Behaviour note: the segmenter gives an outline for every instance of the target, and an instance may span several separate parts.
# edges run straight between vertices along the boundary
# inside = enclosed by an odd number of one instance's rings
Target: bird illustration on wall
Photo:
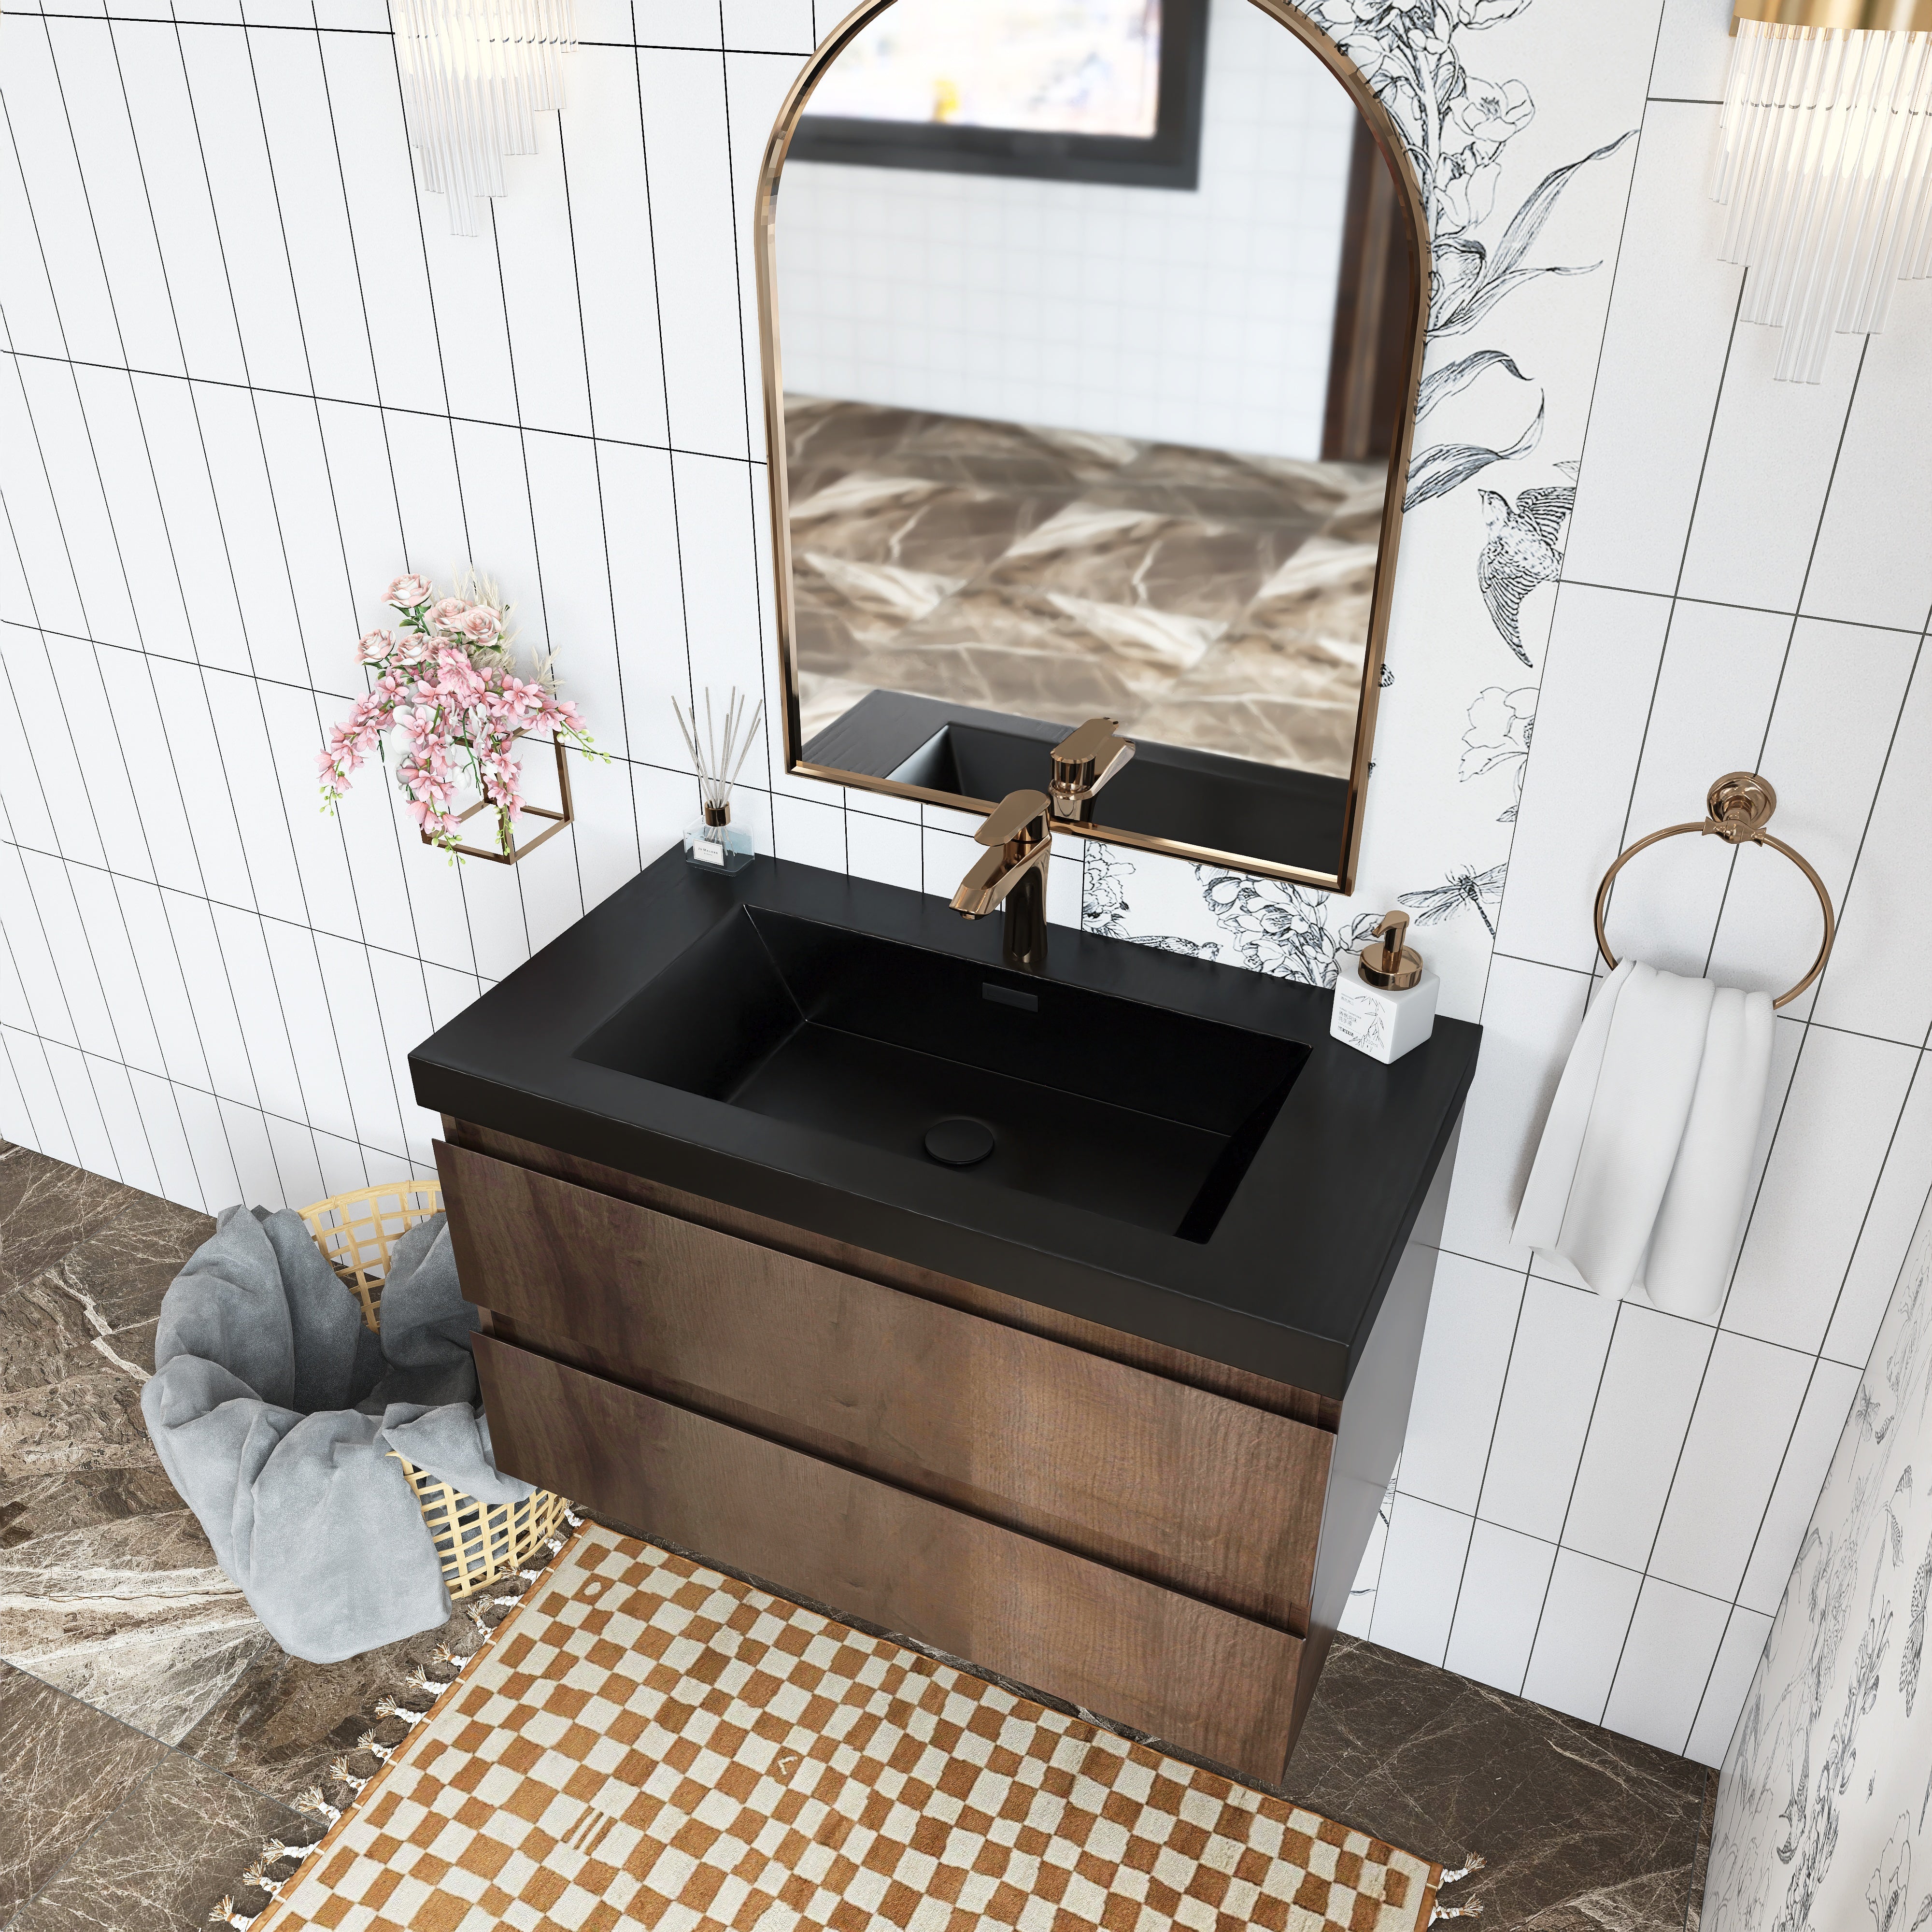
[[[1477,562],[1478,583],[1494,622],[1506,643],[1523,664],[1532,663],[1521,641],[1519,614],[1529,593],[1540,584],[1556,580],[1561,570],[1564,525],[1574,506],[1574,486],[1532,488],[1520,492],[1514,506],[1502,494],[1484,488],[1479,492],[1488,538]]]

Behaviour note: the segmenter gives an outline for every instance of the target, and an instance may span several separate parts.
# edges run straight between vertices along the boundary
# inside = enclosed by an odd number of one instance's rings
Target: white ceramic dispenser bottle
[[[1390,1064],[1431,1036],[1439,984],[1437,976],[1426,969],[1418,952],[1403,945],[1410,916],[1399,910],[1388,912],[1377,928],[1377,939],[1341,961],[1335,988],[1330,1030],[1334,1036],[1382,1063]]]

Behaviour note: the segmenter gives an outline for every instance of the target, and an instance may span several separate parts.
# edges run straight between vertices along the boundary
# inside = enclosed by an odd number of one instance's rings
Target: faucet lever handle
[[[1046,795],[1036,790],[1023,790],[1010,793],[994,808],[973,836],[978,842],[988,846],[1002,847],[1028,831],[1034,821],[1040,821],[1036,838],[1047,836],[1046,819],[1049,804]]]
[[[1136,748],[1132,741],[1118,736],[1118,720],[1106,716],[1088,719],[1052,749],[1052,792],[1055,815],[1064,818],[1081,817],[1094,794],[1133,757]]]

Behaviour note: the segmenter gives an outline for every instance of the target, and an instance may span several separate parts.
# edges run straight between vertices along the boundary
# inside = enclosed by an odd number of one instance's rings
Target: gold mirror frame
[[[1300,40],[1346,88],[1390,169],[1410,248],[1412,284],[1417,296],[1405,402],[1390,456],[1360,702],[1346,800],[1340,864],[1330,872],[1093,823],[1056,820],[1053,829],[1346,894],[1354,890],[1424,350],[1431,281],[1426,211],[1411,160],[1394,122],[1357,68],[1314,22],[1281,0],[1247,0]],[[766,143],[758,182],[753,224],[778,632],[783,677],[783,718],[786,771],[828,782],[983,814],[996,804],[874,776],[808,764],[803,760],[793,595],[782,372],[777,311],[776,225],[778,182],[797,124],[820,77],[857,34],[896,0],[862,0],[815,51],[788,92]]]

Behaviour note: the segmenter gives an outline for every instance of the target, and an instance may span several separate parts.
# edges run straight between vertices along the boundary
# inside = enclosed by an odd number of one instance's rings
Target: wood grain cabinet
[[[1338,1402],[835,1242],[461,1122],[448,1120],[437,1154],[464,1292],[487,1312],[476,1354],[499,1462],[634,1528],[1142,1730],[1251,1777],[1279,1781],[1400,1444],[1433,1257],[1424,1226],[1397,1274],[1348,1396]]]

